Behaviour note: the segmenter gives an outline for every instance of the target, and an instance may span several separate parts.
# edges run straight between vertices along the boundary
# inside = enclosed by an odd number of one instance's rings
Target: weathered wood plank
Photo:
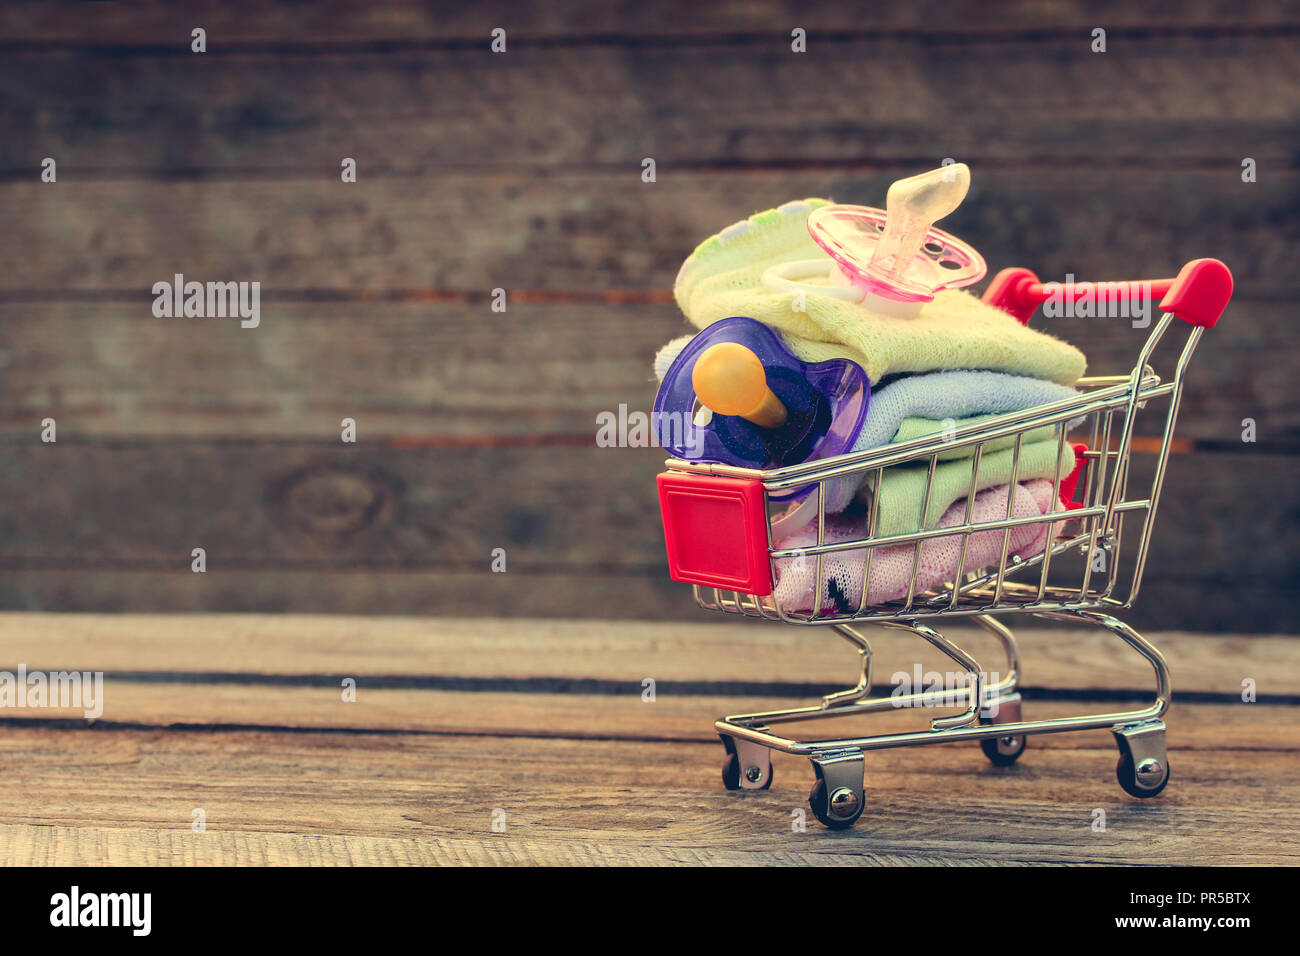
[[[0,608],[37,610],[212,610],[515,615],[694,617],[688,589],[669,583],[652,483],[663,459],[654,451],[572,447],[490,448],[414,448],[169,441],[164,464],[154,443],[10,445],[0,466],[7,490],[24,506],[1,515]],[[1170,463],[1142,594],[1132,623],[1160,628],[1292,631],[1300,527],[1293,519],[1295,496],[1277,490],[1293,487],[1294,456],[1244,453],[1179,454]],[[1155,462],[1136,455],[1131,490],[1135,493]],[[207,573],[190,572],[193,548],[206,549]],[[507,573],[489,569],[495,548],[506,549]]]
[[[1177,781],[1156,804],[1134,805],[1111,779],[1112,751],[1043,751],[1008,773],[989,767],[980,752],[953,748],[940,763],[892,750],[873,755],[868,776],[869,811],[854,830],[833,835],[812,824],[804,833],[791,832],[792,811],[803,807],[807,766],[777,754],[774,790],[756,796],[725,793],[713,783],[713,745],[445,737],[61,731],[10,728],[0,739],[6,762],[23,768],[0,794],[0,855],[12,862],[513,862],[975,862],[1270,863],[1300,859],[1293,810],[1277,803],[1292,787],[1293,755],[1250,752],[1178,753]],[[205,810],[207,832],[190,832],[195,807]],[[506,833],[491,832],[493,809],[505,811]],[[1097,806],[1108,813],[1105,833],[1091,829]],[[1227,783],[1233,784],[1233,803],[1222,800]]]
[[[189,569],[192,547],[206,548],[208,571],[339,567],[474,571],[483,574],[481,587],[505,596],[528,569],[553,572],[596,567],[642,572],[662,545],[652,476],[662,468],[663,453],[654,449],[570,448],[368,448],[351,446],[199,443],[167,445],[165,467],[155,444],[121,446],[60,444],[13,448],[1,467],[9,489],[26,488],[33,496],[22,512],[5,515],[4,554],[48,562],[49,567],[109,566]],[[490,572],[493,548],[506,548],[508,574]]]
[[[664,460],[659,450],[584,447],[410,448],[381,446],[201,441],[168,444],[166,467],[160,465],[156,443],[9,445],[0,468],[7,488],[25,506],[4,516],[2,559],[9,569],[189,570],[192,547],[206,548],[208,572],[350,569],[480,572],[492,594],[505,595],[529,575],[585,570],[644,575],[662,567],[662,531],[652,483]],[[1220,575],[1224,581],[1273,585],[1291,580],[1300,529],[1290,522],[1295,497],[1280,492],[1294,472],[1294,456],[1244,452],[1177,455],[1168,468],[1149,569],[1153,578]],[[1136,494],[1150,476],[1154,460],[1135,455],[1129,493]],[[491,551],[499,546],[508,552],[508,574],[490,573]],[[1201,548],[1183,553],[1189,540],[1201,541]]]
[[[990,15],[976,6],[948,9],[939,29],[927,6],[875,13],[869,26],[833,7],[797,10],[816,42],[806,58],[787,52],[792,8],[774,3],[673,16],[625,4],[580,15],[511,12],[512,54],[494,58],[483,49],[492,6],[434,16],[418,5],[396,3],[354,12],[276,7],[241,20],[218,6],[202,9],[215,42],[209,60],[181,52],[186,34],[170,14],[22,7],[3,11],[0,89],[13,102],[0,143],[1,201],[24,227],[6,232],[9,269],[0,293],[32,318],[0,317],[10,383],[0,395],[16,439],[53,408],[67,442],[85,436],[331,436],[351,404],[362,408],[361,435],[479,439],[502,434],[552,444],[582,440],[594,409],[649,399],[641,363],[672,314],[671,305],[636,308],[637,329],[598,334],[596,311],[555,323],[505,360],[484,331],[457,335],[452,310],[469,315],[491,287],[663,296],[681,258],[700,238],[755,208],[811,192],[875,203],[896,174],[948,152],[978,163],[976,192],[948,226],[976,241],[994,266],[1024,262],[1047,278],[1165,273],[1228,229],[1241,292],[1290,303],[1297,179],[1294,166],[1294,10],[1263,4],[1241,10],[1211,3],[1171,12],[1022,3]],[[387,607],[577,613],[656,612],[669,595],[655,534],[637,532],[626,550],[554,546],[561,533],[580,543],[629,520],[627,510],[566,506],[560,465],[551,467],[546,500],[465,532],[481,514],[441,489],[418,507],[385,483],[392,473],[427,489],[427,471],[286,472],[293,495],[259,475],[234,481],[225,535],[244,570],[161,574],[189,501],[214,503],[223,475],[191,481],[186,471],[218,460],[210,450],[190,456],[137,528],[115,518],[29,548],[39,522],[13,516],[20,551],[2,556],[13,606],[131,606],[146,579],[163,607]],[[1266,482],[1235,488],[1226,456],[1190,504],[1167,504],[1146,597],[1199,621],[1281,628],[1294,578],[1292,541],[1240,529],[1294,526],[1292,507]],[[1183,435],[1231,448],[1243,418],[1255,418],[1266,447],[1295,440],[1280,305],[1275,313],[1202,350],[1204,391],[1190,389]],[[169,328],[143,343],[128,333],[130,308],[148,306],[147,286],[199,261],[223,277],[267,282],[267,307],[294,307],[292,325],[256,339],[228,327],[211,338]],[[66,506],[108,512],[167,478],[137,461],[103,492],[51,489],[33,497],[47,527],[64,528]],[[403,318],[342,351],[343,310],[374,297],[450,297],[430,320]],[[471,559],[505,528],[510,541],[535,541],[534,586],[488,595]],[[1050,329],[1090,340],[1096,371],[1125,367],[1140,335],[1093,336],[1063,321]],[[648,481],[650,466],[568,486],[620,498]],[[42,311],[51,298],[95,303],[103,295],[125,311],[68,319]],[[362,154],[363,181],[334,196],[338,142]],[[521,461],[494,457],[437,476],[466,483]],[[63,171],[56,187],[30,180],[35,161],[54,148]],[[1112,29],[1112,51],[1100,59],[1082,42],[1097,16]],[[299,318],[333,295],[349,302],[306,334]],[[914,120],[869,112],[887,85]],[[1260,183],[1239,183],[1240,144],[1262,163]],[[19,463],[7,473],[55,486],[64,474]],[[660,162],[659,183],[639,182],[639,158],[650,149]],[[516,484],[489,484],[497,501],[520,498]],[[261,548],[288,515],[292,531],[267,552]],[[502,338],[526,338],[513,323],[542,313],[513,313]],[[336,588],[323,595],[311,569],[325,569]],[[1174,171],[1149,164],[1151,155],[1173,156]],[[112,459],[90,456],[80,466],[113,468]],[[421,363],[418,343],[447,360]],[[99,543],[124,531],[124,548]]]
[[[564,843],[514,839],[497,836],[466,837],[421,835],[417,838],[380,838],[354,835],[304,834],[256,831],[212,832],[196,835],[184,830],[0,824],[0,864],[18,866],[424,866],[788,866],[803,863],[830,866],[893,865],[939,866],[953,864],[950,856],[869,852],[755,853],[741,848],[659,847],[647,840],[644,845],[609,845],[602,841]],[[1015,866],[1018,861],[998,861]]]
[[[245,55],[188,55],[189,29],[173,27],[173,56],[117,50],[111,57],[9,51],[0,70],[0,94],[12,104],[0,153],[0,170],[12,177],[50,155],[59,162],[61,178],[177,175],[280,176],[338,181],[341,157],[356,158],[362,182],[376,175],[433,175],[463,167],[626,167],[634,178],[644,157],[654,156],[667,174],[674,166],[814,162],[934,165],[947,155],[982,164],[1150,167],[1154,161],[1239,167],[1247,154],[1272,169],[1293,167],[1299,86],[1291,35],[1120,35],[1110,40],[1105,55],[1091,51],[1093,21],[1086,29],[1016,39],[870,34],[832,43],[812,37],[809,54],[791,53],[788,26],[748,43],[587,46],[571,49],[521,45],[502,57],[489,53],[487,33],[470,48],[288,57],[279,49]]]
[[[8,615],[0,616],[0,641],[9,670],[104,672],[96,720],[111,725],[253,727],[515,736],[712,741],[714,720],[724,713],[803,706],[852,681],[854,658],[830,632],[754,625],[682,626],[637,622],[527,622],[309,617]],[[1300,647],[1290,638],[1153,635],[1171,663],[1182,699],[1171,722],[1171,745],[1182,748],[1300,749],[1300,727],[1293,719]],[[1021,635],[1029,720],[1138,707],[1151,680],[1147,666],[1109,636],[1087,629],[1042,628]],[[953,665],[922,641],[875,629],[877,693],[888,694],[899,672],[950,672]],[[884,732],[923,729],[930,713],[913,710],[863,715],[836,724],[838,731]],[[1004,667],[993,639],[960,624],[949,632],[992,673]],[[0,716],[9,721],[80,721],[86,713],[85,701],[79,707],[5,708]],[[1109,742],[1105,731],[1035,739],[1035,747],[1095,748]],[[1237,703],[1245,677],[1253,680],[1263,703]],[[342,679],[355,680],[356,703],[343,701]],[[646,676],[657,682],[653,703],[641,696]],[[792,733],[818,735],[826,725],[795,725]]]
[[[714,617],[696,608],[688,587],[669,581],[666,565],[642,572],[612,573],[598,568],[580,572],[530,571],[527,582],[485,579],[481,573],[440,570],[345,570],[210,571],[205,575],[144,569],[126,572],[108,569],[6,571],[0,578],[0,609],[64,612],[250,612],[254,613],[474,615],[516,619],[564,617],[638,619],[693,622]],[[1300,597],[1294,580],[1161,574],[1158,568],[1148,573],[1137,607],[1122,614],[1125,621],[1142,630],[1164,630],[1173,628],[1250,633],[1294,632],[1297,624],[1294,608]]]
[[[259,281],[267,303],[296,295],[316,299],[326,292],[357,298],[423,290],[457,290],[487,302],[492,288],[563,290],[670,290],[681,262],[701,240],[755,211],[808,195],[878,206],[892,180],[925,164],[885,171],[796,169],[701,172],[662,162],[656,183],[641,182],[639,158],[623,172],[552,169],[534,175],[473,169],[435,178],[387,179],[344,185],[332,174],[315,181],[194,182],[86,181],[69,176],[54,184],[11,181],[0,184],[0,202],[10,221],[25,224],[0,234],[0,253],[22,266],[0,274],[0,295],[23,300],[112,292],[149,309],[153,284],[181,273],[202,281]],[[1168,170],[1154,164],[1119,170],[1049,168],[1031,171],[977,165],[970,195],[944,226],[977,245],[994,271],[1009,265],[1027,265],[1045,280],[1134,278],[1172,274],[1184,261],[1217,253],[1230,260],[1240,291],[1254,298],[1294,299],[1295,282],[1288,251],[1296,240],[1300,173],[1273,170],[1252,185],[1240,182],[1240,149],[1234,149],[1218,171]],[[1227,223],[1232,248],[1220,248]]]
[[[322,439],[338,435],[342,418],[353,417],[364,442],[386,437],[564,436],[564,440],[594,440],[597,414],[627,408],[648,413],[656,388],[649,371],[651,355],[668,339],[691,330],[672,304],[572,304],[520,301],[495,314],[484,297],[467,303],[268,301],[258,329],[242,329],[236,320],[155,319],[147,301],[0,303],[0,434],[20,440],[37,437],[44,417],[56,418],[60,438],[207,437]],[[1290,386],[1290,370],[1300,364],[1300,344],[1291,332],[1295,312],[1289,301],[1234,301],[1222,323],[1207,337],[1189,373],[1178,432],[1179,437],[1222,444],[1240,441],[1242,418],[1254,418],[1259,443],[1300,443],[1300,392]],[[1039,318],[1033,325],[1084,347],[1097,375],[1130,370],[1149,331],[1123,319]],[[1163,423],[1139,419],[1139,433],[1157,436]],[[1173,355],[1182,337],[1172,334],[1162,355]]]
[[[308,48],[344,49],[381,43],[482,44],[493,26],[507,25],[515,43],[685,42],[698,37],[754,41],[771,30],[783,42],[794,24],[836,36],[903,32],[936,35],[965,33],[1068,32],[1104,23],[1117,30],[1195,32],[1230,26],[1237,30],[1294,26],[1299,19],[1293,4],[1276,0],[1193,0],[1175,5],[1135,5],[1125,0],[1054,2],[1014,0],[991,7],[976,0],[927,0],[872,8],[866,21],[860,11],[831,0],[753,0],[702,5],[683,0],[656,0],[652,3],[571,0],[563,4],[521,5],[504,0],[480,0],[472,4],[430,4],[404,0],[374,0],[362,6],[343,0],[328,0],[306,7],[292,0],[258,4],[242,12],[212,0],[187,5],[187,12],[223,42],[210,48],[216,54],[228,43],[241,50],[260,44]],[[54,47],[92,48],[125,44],[161,47],[188,36],[167,7],[77,3],[70,0],[46,0],[40,3],[6,4],[0,17],[0,42],[38,42]]]
[[[501,620],[320,615],[104,615],[0,613],[0,642],[7,668],[24,661],[30,669],[64,669],[166,673],[201,680],[216,673],[237,684],[239,676],[345,675],[376,680],[435,677],[472,679],[505,690],[521,681],[555,681],[554,691],[579,690],[588,682],[639,684],[647,676],[664,685],[690,685],[692,693],[710,693],[711,684],[841,684],[854,676],[856,653],[829,630],[738,622],[700,614],[690,624],[624,620]],[[1255,676],[1260,695],[1300,696],[1300,643],[1287,636],[1163,632],[1149,635],[1163,650],[1176,674],[1178,691],[1239,695],[1243,676]],[[1114,638],[1096,628],[1059,626],[1028,620],[1014,627],[1026,660],[1028,685],[1037,688],[1108,690],[1147,687],[1150,668]],[[917,660],[927,670],[951,670],[948,660],[922,640],[882,628],[870,628],[878,681]],[[991,669],[999,665],[996,641],[971,623],[959,622],[943,629]]]
[[[108,675],[104,718],[95,729],[69,729],[22,723],[24,711],[7,711],[0,756],[13,771],[0,797],[0,861],[7,863],[119,864],[700,863],[1276,863],[1298,859],[1291,766],[1300,738],[1288,704],[1175,703],[1169,734],[1176,781],[1157,803],[1137,805],[1122,796],[1111,777],[1115,751],[1104,733],[1035,739],[1032,753],[1012,770],[992,769],[974,747],[950,746],[923,759],[909,750],[870,754],[867,816],[849,833],[791,832],[810,775],[804,761],[776,754],[774,789],[758,795],[726,794],[716,783],[717,748],[709,717],[756,701],[700,693],[674,694],[671,683],[729,663],[734,681],[786,660],[781,678],[816,676],[831,660],[829,636],[779,628],[553,623],[514,632],[482,622],[320,618],[107,618],[5,614],[0,619],[0,642],[10,654],[61,666],[127,666],[190,673],[189,683]],[[667,675],[655,704],[642,703],[634,681],[627,694],[485,692],[370,686],[397,675],[427,673],[426,660],[440,661],[446,673],[504,679],[521,674],[614,675],[651,668]],[[1225,658],[1267,674],[1291,675],[1298,648],[1288,639],[1167,635],[1161,638],[1185,684],[1223,692],[1231,686]],[[1098,649],[1095,634],[1054,629],[1025,634],[1026,662],[1038,661],[1043,680],[1125,687],[1129,677],[1103,654],[1092,669],[1078,666]],[[266,677],[352,669],[360,675],[357,704],[343,704],[331,687],[268,683]],[[874,718],[877,730],[918,716],[886,713]],[[1104,833],[1092,829],[1098,806],[1108,814]],[[882,635],[882,653],[900,646],[895,635]],[[193,832],[194,810],[203,810],[205,832]],[[1052,705],[1087,710],[1085,700]],[[1049,704],[1030,702],[1030,717]]]
[[[560,694],[386,689],[360,677],[355,704],[341,702],[342,676],[321,678],[314,687],[204,682],[141,682],[106,674],[103,683],[103,715],[93,719],[115,733],[124,731],[208,729],[354,733],[359,732],[588,740],[718,742],[713,723],[724,715],[814,706],[820,701],[816,693],[795,697],[759,692],[741,696],[680,695],[666,686],[653,703],[642,701],[640,680],[626,681],[623,694]],[[1294,704],[1242,703],[1176,703],[1167,717],[1169,745],[1173,750],[1300,751],[1300,717]],[[925,732],[934,717],[960,713],[960,706],[935,709],[911,709],[854,715],[831,723],[790,723],[780,730],[796,739],[824,739],[837,735]],[[1036,699],[1030,688],[1022,711],[1025,719],[1040,720],[1141,710],[1154,695],[1085,700]],[[5,729],[51,724],[65,728],[85,720],[84,708],[5,708],[0,713]],[[1114,745],[1109,730],[1034,737],[1034,749],[1093,750]],[[847,673],[831,690],[850,684]]]
[[[393,436],[488,436],[579,437],[594,445],[597,413],[625,406],[647,414],[656,391],[649,360],[665,341],[688,330],[673,306],[510,303],[507,313],[493,313],[486,296],[474,303],[266,303],[259,328],[241,329],[238,321],[160,320],[150,315],[148,303],[0,304],[0,345],[6,361],[0,385],[0,426],[12,435],[31,435],[44,417],[55,417],[61,437],[202,436],[313,438],[338,437],[342,418],[354,418],[362,442]]]

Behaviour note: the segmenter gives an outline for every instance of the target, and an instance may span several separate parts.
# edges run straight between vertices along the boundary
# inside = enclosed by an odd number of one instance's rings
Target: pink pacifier
[[[766,270],[763,277],[764,286],[774,291],[798,288],[797,278],[827,276],[829,285],[804,289],[858,303],[874,311],[898,317],[912,317],[941,290],[965,287],[982,279],[988,269],[982,256],[970,245],[932,225],[954,211],[966,196],[970,181],[969,167],[958,162],[892,183],[887,193],[886,210],[852,205],[829,205],[813,210],[806,224],[813,239],[831,258],[779,264]]]

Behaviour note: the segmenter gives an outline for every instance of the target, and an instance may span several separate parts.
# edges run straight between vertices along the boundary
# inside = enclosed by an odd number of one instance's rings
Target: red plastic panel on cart
[[[767,547],[767,521],[762,484],[758,481],[703,475],[663,473],[657,479],[670,571],[673,580],[763,596],[773,593]]]

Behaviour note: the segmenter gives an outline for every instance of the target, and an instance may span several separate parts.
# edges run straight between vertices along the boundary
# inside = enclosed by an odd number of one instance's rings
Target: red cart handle
[[[1037,308],[1053,294],[1074,301],[1087,294],[1114,301],[1128,301],[1162,296],[1159,307],[1194,325],[1211,329],[1217,322],[1233,293],[1233,278],[1227,266],[1217,259],[1205,258],[1187,262],[1175,278],[1115,282],[1077,283],[1047,288],[1030,269],[1006,268],[995,276],[982,297],[983,301],[1007,312],[1026,325]]]

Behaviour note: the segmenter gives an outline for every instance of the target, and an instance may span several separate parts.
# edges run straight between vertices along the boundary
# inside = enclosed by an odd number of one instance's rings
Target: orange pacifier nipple
[[[762,363],[753,351],[738,343],[724,342],[713,345],[699,355],[692,372],[692,385],[699,402],[717,414],[738,416],[760,427],[772,429],[785,425],[788,415],[787,409],[769,387]]]

